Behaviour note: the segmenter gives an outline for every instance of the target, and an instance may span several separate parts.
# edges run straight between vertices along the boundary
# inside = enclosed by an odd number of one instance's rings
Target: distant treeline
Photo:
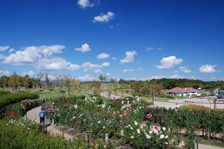
[[[165,89],[170,89],[176,87],[180,87],[182,88],[187,87],[191,87],[197,89],[199,88],[204,89],[213,89],[218,88],[222,90],[224,90],[224,81],[205,81],[199,80],[181,79],[173,79],[163,78],[161,79],[155,79],[143,81],[127,80],[121,79],[119,80],[119,84],[124,84],[133,86],[133,84],[139,84],[142,88],[144,85],[145,84],[152,84],[150,85],[162,84],[164,90]]]

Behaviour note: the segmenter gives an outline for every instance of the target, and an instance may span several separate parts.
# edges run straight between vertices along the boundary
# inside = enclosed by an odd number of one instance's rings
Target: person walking
[[[42,122],[44,126],[45,124],[45,118],[46,112],[45,112],[43,107],[41,107],[41,111],[39,112],[40,122],[41,124]]]

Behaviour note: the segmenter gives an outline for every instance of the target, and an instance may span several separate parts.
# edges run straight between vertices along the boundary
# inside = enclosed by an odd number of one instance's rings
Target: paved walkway
[[[41,110],[41,106],[40,106],[38,107],[37,107],[33,109],[28,111],[27,114],[27,118],[31,120],[36,120],[37,124],[38,123],[40,122],[39,117],[39,111]],[[50,131],[51,133],[58,134],[62,135],[62,131],[61,131],[57,129],[53,127],[55,126],[49,125],[51,126],[47,126],[47,130],[48,132]],[[73,139],[73,136],[70,135],[66,133],[64,133],[64,135],[65,139],[70,140],[68,139]]]

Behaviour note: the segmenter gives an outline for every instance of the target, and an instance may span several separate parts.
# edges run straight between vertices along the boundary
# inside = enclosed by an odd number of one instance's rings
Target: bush
[[[77,101],[77,106],[79,106],[80,108],[80,106],[84,107],[85,103],[85,100],[79,99]]]
[[[103,99],[100,97],[96,99],[96,104],[100,105],[101,104],[103,103]]]
[[[0,95],[10,94],[10,91],[2,90],[0,90]]]
[[[13,104],[19,102],[23,100],[30,99],[35,99],[39,98],[39,95],[36,93],[15,93],[11,94],[6,94],[1,96],[0,99],[0,109],[4,108],[5,107],[10,104]]]
[[[65,93],[65,91],[64,90],[60,90],[61,93]]]

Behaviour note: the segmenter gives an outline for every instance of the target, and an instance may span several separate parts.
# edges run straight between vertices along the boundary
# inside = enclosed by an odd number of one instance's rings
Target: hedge
[[[14,93],[10,94],[5,94],[0,97],[0,109],[1,109],[9,105],[9,104],[13,104],[21,101],[27,99],[35,99],[39,98],[39,95],[36,93]]]

